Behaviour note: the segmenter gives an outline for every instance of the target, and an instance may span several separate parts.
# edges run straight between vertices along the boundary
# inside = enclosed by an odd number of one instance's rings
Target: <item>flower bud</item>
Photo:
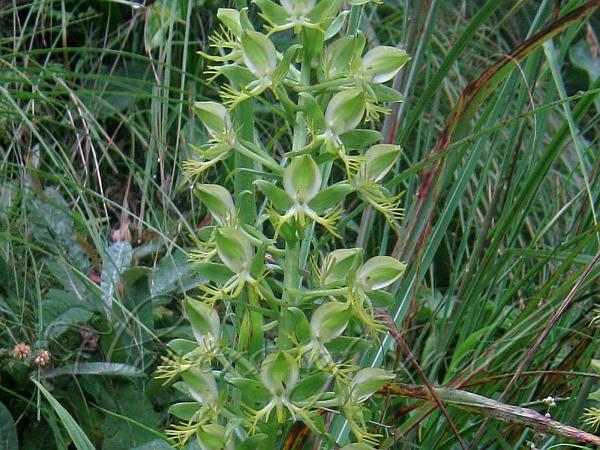
[[[212,371],[208,370],[202,370],[198,368],[192,368],[181,372],[181,377],[188,388],[191,396],[198,402],[206,405],[215,406],[218,398],[218,388]]]
[[[231,31],[235,36],[239,37],[242,33],[242,29],[240,19],[240,14],[238,10],[229,8],[219,8],[217,11],[217,17],[225,27]]]
[[[330,252],[325,258],[322,265],[320,283],[322,287],[334,287],[344,285],[349,275],[353,275],[363,261],[363,250],[359,248],[354,248],[350,249],[340,249]]]
[[[315,197],[321,188],[322,177],[318,166],[314,160],[310,155],[303,155],[293,158],[285,170],[283,177],[283,184],[287,193],[300,204],[305,204]]]
[[[410,58],[403,50],[389,46],[379,46],[368,51],[363,57],[360,70],[363,76],[375,83],[383,83],[392,79]]]
[[[392,169],[394,164],[400,155],[401,147],[397,145],[389,144],[379,144],[371,147],[365,154],[365,172],[364,174],[369,181],[378,182]]]
[[[273,72],[277,65],[276,51],[274,46],[268,37],[260,32],[252,31],[246,31],[242,33],[241,43],[242,47],[243,59],[246,66],[257,78],[269,77]]]
[[[206,425],[203,425],[198,431],[196,435],[198,445],[201,450],[221,450],[225,448],[225,433],[226,429],[222,425],[216,424],[210,424]]]
[[[395,378],[395,375],[385,370],[378,368],[365,368],[358,371],[351,383],[351,394],[354,401],[361,403],[365,401],[391,380]]]
[[[281,395],[287,391],[291,391],[298,381],[299,373],[299,369],[296,361],[293,356],[286,352],[279,352],[268,355],[263,362],[260,371],[260,378],[264,386],[274,395]]]
[[[339,336],[343,333],[347,325],[351,315],[351,311],[348,305],[335,301],[330,301],[319,306],[313,314],[310,323],[312,336],[323,343],[327,343]]]
[[[219,338],[220,334],[220,320],[217,312],[210,306],[203,302],[189,298],[184,299],[184,309],[190,321],[195,339],[201,344],[203,344],[208,340],[213,341]]]
[[[254,257],[254,249],[248,237],[241,231],[237,229],[229,227],[216,229],[216,237],[215,237],[217,252],[223,263],[233,272],[237,274],[249,271]]]
[[[196,115],[201,121],[206,128],[210,137],[213,138],[217,138],[232,129],[232,122],[228,111],[222,104],[209,101],[204,102],[194,102],[194,108]]]
[[[387,256],[376,256],[365,262],[360,268],[357,273],[357,279],[358,283],[368,290],[376,290],[384,288],[395,282],[405,271],[406,265],[394,258]]]
[[[222,186],[214,184],[201,184],[197,186],[197,191],[200,199],[204,204],[218,223],[223,226],[231,223],[236,214],[236,210],[230,193]]]
[[[365,110],[365,93],[361,90],[351,89],[342,91],[333,96],[328,105],[325,114],[326,124],[329,129],[338,136],[352,130],[358,126],[362,120]]]

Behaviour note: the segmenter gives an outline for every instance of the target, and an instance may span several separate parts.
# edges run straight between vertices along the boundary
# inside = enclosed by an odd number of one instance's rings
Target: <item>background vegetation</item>
[[[341,229],[346,246],[362,246],[369,255],[392,254],[408,263],[409,270],[393,291],[397,303],[390,308],[390,336],[362,357],[363,366],[382,364],[396,371],[399,381],[457,388],[542,412],[564,423],[589,430],[595,416],[583,412],[598,405],[598,316],[599,280],[600,108],[600,61],[598,1],[438,1],[404,0],[365,5],[359,26],[371,44],[401,45],[414,58],[394,82],[406,99],[382,124],[385,136],[405,149],[390,184],[406,191],[401,235],[370,211],[348,205]],[[207,141],[203,129],[193,116],[191,102],[217,96],[202,74],[204,61],[197,56],[216,24],[216,8],[234,4],[208,0],[161,0],[143,5],[132,1],[6,0],[0,6],[0,448],[50,449],[81,448],[126,449],[171,448],[164,440],[168,406],[180,393],[163,388],[152,376],[168,339],[192,336],[179,308],[181,297],[201,281],[186,258],[194,232],[207,223],[207,211],[196,202],[180,172],[181,163],[189,154],[188,144]],[[388,424],[380,431],[389,437],[381,448],[461,448],[461,441],[433,402],[387,394],[375,406],[372,421]],[[568,441],[535,431],[522,420],[510,425],[489,418],[490,412],[465,410],[465,401],[448,399],[448,416],[466,446],[473,448],[522,448],[532,441],[540,449]],[[277,136],[286,126],[263,105],[255,118],[255,130],[268,150],[278,154],[288,151]],[[231,186],[234,165],[207,181]],[[106,310],[107,301],[120,306],[118,315]],[[556,407],[542,401],[552,395]],[[333,422],[330,433],[343,433]]]

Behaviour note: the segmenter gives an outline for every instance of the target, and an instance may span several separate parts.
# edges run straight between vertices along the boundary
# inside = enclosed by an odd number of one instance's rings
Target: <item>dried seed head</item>
[[[50,362],[51,358],[51,353],[47,350],[41,350],[39,351],[38,351],[34,359],[34,363],[39,366],[43,367],[47,366]]]
[[[17,359],[24,360],[28,359],[31,355],[31,350],[30,346],[24,343],[18,343],[20,344],[16,344],[12,351],[12,356]]]

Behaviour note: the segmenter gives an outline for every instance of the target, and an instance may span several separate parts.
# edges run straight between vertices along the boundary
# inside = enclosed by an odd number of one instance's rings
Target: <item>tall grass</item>
[[[361,359],[361,364],[395,369],[400,383],[428,384],[470,391],[513,405],[530,407],[581,429],[584,409],[593,406],[598,377],[591,364],[598,357],[598,328],[590,325],[598,299],[600,232],[598,211],[600,187],[597,14],[598,1],[453,2],[408,0],[365,5],[357,24],[373,43],[403,46],[414,58],[393,83],[406,99],[383,123],[385,138],[405,149],[389,186],[405,192],[405,217],[399,234],[369,210],[348,210],[341,231],[348,246],[360,245],[371,255],[391,253],[409,263],[409,271],[393,290],[397,302],[390,310],[392,333]],[[202,143],[206,138],[191,112],[191,102],[217,94],[202,75],[202,60],[194,53],[205,46],[221,2],[158,1],[146,6],[127,1],[4,2],[0,8],[0,305],[0,364],[0,401],[9,408],[22,448],[67,448],[73,437],[61,415],[28,379],[42,380],[97,448],[132,448],[162,437],[170,396],[151,379],[156,360],[168,338],[190,334],[180,322],[179,298],[197,282],[183,254],[206,216],[180,175],[180,163],[188,154],[188,143]],[[520,423],[506,424],[448,402],[446,416],[433,401],[390,394],[378,401],[372,420],[387,438],[381,448],[460,448],[459,437],[469,448],[522,448],[530,440],[542,449],[568,441],[536,432]],[[257,103],[252,134],[275,154],[289,150],[277,138],[287,126],[268,104]],[[24,365],[11,359],[10,352],[20,341],[52,351],[52,367]],[[233,186],[239,161],[210,181]],[[331,419],[330,434],[341,442],[347,432],[344,421]],[[549,409],[542,399],[553,396],[557,406]]]

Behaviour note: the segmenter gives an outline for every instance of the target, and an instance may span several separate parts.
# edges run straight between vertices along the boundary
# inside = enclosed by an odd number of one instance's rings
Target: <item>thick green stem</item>
[[[279,328],[278,345],[281,350],[285,350],[291,347],[290,335],[293,330],[293,325],[289,307],[296,305],[296,295],[299,283],[299,241],[291,243],[286,243],[286,252],[283,267],[284,271],[283,292]]]
[[[284,275],[284,285],[279,330],[278,344],[280,349],[287,349],[291,347],[290,335],[293,328],[293,324],[291,320],[291,316],[288,308],[296,304],[296,296],[300,283],[299,267],[300,265],[300,242],[297,240],[286,242],[286,246],[285,257],[283,265]],[[296,121],[294,128],[292,147],[292,151],[302,148],[305,144],[307,134],[307,130],[303,120],[303,114],[301,111],[296,114]],[[310,83],[310,61],[306,53],[304,53],[301,69],[300,78],[300,84],[307,87]],[[302,98],[299,106],[302,106]]]

